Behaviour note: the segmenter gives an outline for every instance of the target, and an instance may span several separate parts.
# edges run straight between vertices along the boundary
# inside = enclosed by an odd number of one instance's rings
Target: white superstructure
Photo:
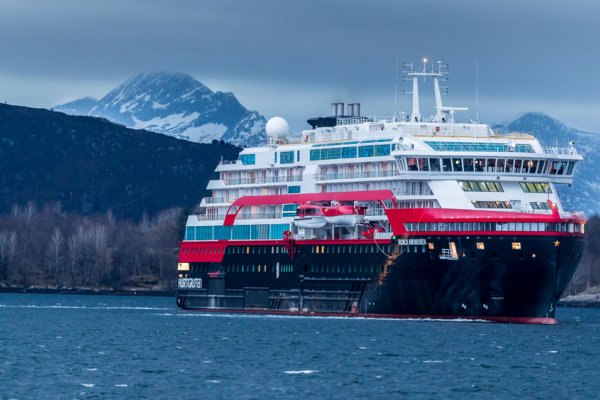
[[[455,122],[455,112],[465,108],[447,107],[442,104],[439,81],[446,75],[440,63],[435,70],[406,70],[413,83],[413,111],[408,115],[402,114],[400,118],[361,117],[359,103],[349,104],[345,114],[343,103],[333,103],[332,116],[308,119],[313,128],[303,131],[300,140],[296,142],[287,139],[287,123],[278,116],[267,124],[268,146],[243,149],[237,161],[222,161],[215,170],[220,176],[208,183],[213,196],[202,199],[196,214],[188,218],[185,240],[252,239],[279,238],[293,221],[297,204],[255,206],[242,208],[233,227],[223,227],[223,220],[232,202],[243,196],[299,193],[348,192],[387,189],[394,193],[399,207],[416,208],[488,209],[537,213],[550,213],[548,200],[554,202],[563,214],[556,188],[556,184],[571,184],[576,162],[583,160],[571,142],[564,147],[543,147],[535,137],[521,133],[497,134],[487,125],[476,122]],[[435,95],[435,114],[428,118],[422,117],[419,105],[419,80],[427,76],[433,83]],[[366,218],[385,224],[386,218],[382,208],[370,206]]]

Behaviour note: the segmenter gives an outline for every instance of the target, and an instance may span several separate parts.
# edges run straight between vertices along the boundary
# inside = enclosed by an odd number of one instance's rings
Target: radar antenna
[[[443,105],[441,94],[448,94],[447,86],[440,86],[440,82],[448,82],[448,71],[449,65],[437,60],[437,68],[431,62],[431,67],[428,71],[427,67],[429,60],[423,57],[423,66],[422,70],[415,70],[412,63],[408,64],[403,64],[404,72],[407,76],[407,78],[412,80],[413,86],[413,107],[411,115],[411,121],[417,122],[421,122],[421,116],[419,104],[419,93],[418,78],[422,76],[424,81],[428,77],[432,77],[433,81],[435,100],[435,105],[436,113],[434,117],[434,122],[445,122],[448,113],[452,122],[454,121],[454,115],[455,111],[465,111],[469,108],[461,107],[448,107]]]

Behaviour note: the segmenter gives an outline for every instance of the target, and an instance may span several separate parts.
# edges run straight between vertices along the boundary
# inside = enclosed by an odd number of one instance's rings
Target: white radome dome
[[[286,120],[282,118],[277,116],[272,118],[268,120],[265,127],[267,135],[278,138],[282,138],[286,137],[289,133],[289,126]]]

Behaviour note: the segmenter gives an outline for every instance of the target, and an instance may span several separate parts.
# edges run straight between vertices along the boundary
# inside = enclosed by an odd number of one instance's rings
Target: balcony
[[[260,184],[279,183],[297,182],[302,181],[302,176],[293,175],[291,176],[264,177],[244,178],[224,178],[225,185],[229,186],[234,185],[241,185],[252,184],[256,185]]]
[[[358,172],[326,172],[315,176],[315,180],[319,181],[350,179],[375,178],[388,177],[399,176],[398,170],[393,169],[391,170],[374,171]]]

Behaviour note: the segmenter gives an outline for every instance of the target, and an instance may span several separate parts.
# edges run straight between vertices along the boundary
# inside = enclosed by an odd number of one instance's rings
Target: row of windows
[[[425,141],[425,144],[429,145],[433,150],[440,151],[469,151],[492,152],[509,152],[532,153],[535,152],[530,144],[518,144],[490,143],[468,142],[451,142],[429,141]]]
[[[501,209],[512,209],[512,204],[508,201],[472,201],[472,205],[473,204],[475,208],[480,208]]]
[[[351,141],[339,143],[340,142],[332,143],[328,143],[316,144],[312,145],[312,148],[321,147],[342,146],[357,144],[378,143],[383,143],[390,142],[394,139],[368,139],[370,140],[356,141]]]
[[[441,158],[423,157],[423,158],[411,157],[402,159],[403,165],[405,162],[405,168],[411,171],[458,172],[488,172],[540,174],[561,175],[572,175],[574,170],[575,162],[543,160],[491,158]]]
[[[223,251],[221,247],[185,247],[181,249],[184,254],[219,254]]]
[[[327,253],[340,254],[362,254],[384,252],[382,253],[400,252],[398,245],[319,245],[311,246],[311,253],[316,254],[323,254]]]
[[[534,232],[559,232],[582,233],[582,228],[583,224],[569,223],[555,223],[533,222],[455,222],[442,223],[405,223],[407,230],[412,231],[437,232],[452,231],[496,231],[511,232],[515,231]]]
[[[391,149],[389,143],[384,145],[373,145],[354,147],[338,147],[332,148],[310,149],[310,161],[326,160],[355,158],[386,156],[390,155]]]
[[[224,226],[219,225],[213,226],[190,226],[186,227],[184,240],[239,240],[262,239],[281,239],[283,236],[283,232],[290,229],[290,224],[259,224],[257,225],[246,225]]]
[[[503,192],[503,188],[500,182],[492,181],[459,181],[459,184],[464,191],[487,192]]]
[[[287,249],[282,246],[230,246],[226,248],[225,254],[280,254],[287,253]]]
[[[522,182],[520,185],[523,191],[527,193],[552,193],[550,185],[547,183],[535,183],[531,182],[527,183]]]

